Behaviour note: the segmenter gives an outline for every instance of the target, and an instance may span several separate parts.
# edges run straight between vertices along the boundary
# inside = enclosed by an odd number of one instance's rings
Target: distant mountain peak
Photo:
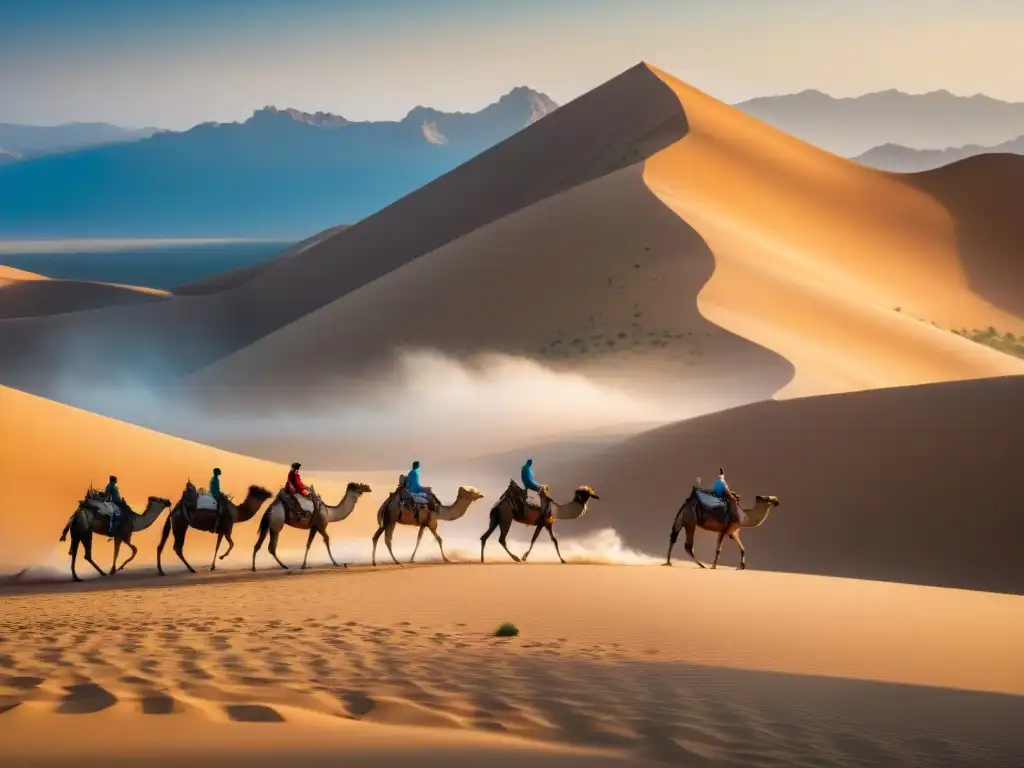
[[[341,116],[331,113],[318,111],[313,114],[292,108],[280,109],[274,106],[267,106],[261,109],[256,110],[246,123],[273,123],[285,121],[290,121],[308,124],[320,128],[331,128],[342,127],[352,122]]]

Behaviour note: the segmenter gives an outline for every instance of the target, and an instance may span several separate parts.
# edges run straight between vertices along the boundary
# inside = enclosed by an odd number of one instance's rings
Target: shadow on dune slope
[[[1024,156],[1005,154],[986,154],[966,159],[934,170],[898,177],[903,181],[931,195],[946,207],[955,219],[957,228],[957,251],[971,287],[982,297],[1007,312],[1024,318],[1024,189]]]
[[[1024,396],[1024,377],[1007,377],[758,403],[660,428],[619,444],[598,457],[562,466],[552,475],[557,499],[581,482],[593,485],[603,497],[592,513],[571,524],[574,533],[612,526],[630,546],[663,555],[674,515],[697,475],[709,483],[722,464],[734,489],[749,501],[756,494],[775,494],[783,503],[761,528],[744,533],[750,567],[1019,593],[1024,593],[1024,571],[1020,566],[1019,541],[1024,535],[1024,433],[1018,423]],[[697,553],[708,560],[714,551],[714,535],[698,531]],[[732,565],[739,561],[735,544],[726,542],[722,563]],[[674,554],[679,565],[689,561],[680,544]]]

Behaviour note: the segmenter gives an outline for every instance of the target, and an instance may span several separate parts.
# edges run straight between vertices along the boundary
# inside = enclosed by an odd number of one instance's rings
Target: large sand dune
[[[552,490],[559,499],[580,483],[590,483],[603,495],[599,512],[561,526],[564,533],[613,526],[630,545],[664,554],[674,515],[698,475],[709,485],[721,464],[731,484],[749,502],[757,494],[778,495],[782,504],[762,527],[743,534],[751,567],[1024,593],[1018,543],[1024,535],[1024,432],[1018,424],[1024,396],[1024,377],[1009,377],[758,403],[653,430],[607,450],[603,455],[558,468]],[[714,551],[715,535],[697,531],[697,554],[708,562]],[[738,563],[736,545],[726,541],[722,562]],[[677,563],[689,561],[680,541],[674,554]]]
[[[1022,597],[794,575],[652,567],[454,565],[225,579],[199,577],[190,585],[126,585],[120,589],[63,589],[5,595],[0,625],[0,702],[4,759],[18,765],[128,764],[250,766],[300,762],[315,765],[504,765],[863,766],[1018,765],[1024,749],[1019,723],[1024,715],[1024,665],[1017,651],[1024,640]],[[520,626],[520,638],[495,639],[494,628],[508,619]]]
[[[62,527],[90,483],[101,488],[110,474],[118,475],[121,492],[135,510],[141,511],[150,494],[178,501],[187,479],[205,487],[215,465],[224,471],[224,491],[242,499],[249,485],[258,483],[275,493],[283,484],[288,467],[234,454],[154,432],[0,386],[0,524],[12,534],[0,537],[0,570],[9,571],[25,565],[53,563],[65,568],[67,545],[57,543]],[[375,527],[373,520],[378,504],[394,484],[395,473],[362,473],[357,477],[309,474],[306,478],[333,504],[348,481],[366,482],[376,489],[362,498],[352,518],[338,525],[367,536]],[[153,562],[163,517],[153,527],[133,538],[140,551],[136,563]],[[195,564],[205,563],[212,552],[213,536],[192,531],[187,546]],[[288,530],[282,535],[283,546],[300,547],[305,544],[305,533]],[[96,539],[97,559],[105,565],[111,549],[101,537]],[[256,535],[258,518],[244,524]],[[239,560],[246,561],[246,546],[240,546]]]
[[[77,312],[99,308],[151,302],[169,296],[165,291],[143,287],[99,282],[55,279],[0,264],[0,320],[12,318],[27,318]]]
[[[677,97],[687,125],[686,135],[647,161],[551,197],[464,236],[347,295],[197,374],[195,386],[232,392],[242,380],[277,392],[297,367],[326,347],[346,351],[316,364],[329,387],[341,371],[403,344],[463,353],[488,347],[546,358],[584,368],[592,354],[577,354],[572,344],[601,349],[604,364],[614,366],[639,345],[678,333],[687,338],[656,349],[664,375],[706,392],[714,376],[745,384],[745,395],[788,397],[1024,373],[1023,361],[955,335],[952,330],[993,327],[1018,334],[1024,329],[1024,313],[1005,301],[994,303],[975,283],[1024,285],[1014,247],[1024,244],[1009,179],[1024,180],[1024,167],[962,168],[927,193],[916,183],[861,167],[777,131],[652,68]],[[636,177],[642,167],[643,181],[687,225],[675,226],[655,209]],[[972,204],[960,188],[981,188],[990,177],[1003,181]],[[1000,238],[997,245],[962,235],[989,229]],[[688,310],[680,292],[684,285],[700,312]],[[780,387],[789,364],[796,376]],[[755,342],[759,347],[735,343],[736,336]],[[424,312],[423,307],[444,307],[444,312]]]

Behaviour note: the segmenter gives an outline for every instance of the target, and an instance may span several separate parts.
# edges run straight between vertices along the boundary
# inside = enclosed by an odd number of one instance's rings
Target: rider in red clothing
[[[291,469],[287,476],[286,488],[287,492],[296,496],[309,496],[309,492],[301,478],[299,471],[301,465],[298,461],[291,465]]]

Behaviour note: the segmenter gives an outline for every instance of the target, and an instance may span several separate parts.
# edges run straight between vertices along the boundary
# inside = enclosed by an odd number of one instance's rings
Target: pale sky
[[[446,110],[475,111],[517,85],[528,85],[564,103],[644,59],[727,102],[814,88],[842,97],[891,88],[917,93],[937,89],[1024,101],[1024,0],[0,0],[0,121],[42,124],[92,120],[183,129],[201,121],[239,121],[264,104],[334,112],[355,120],[398,119],[419,103]]]

